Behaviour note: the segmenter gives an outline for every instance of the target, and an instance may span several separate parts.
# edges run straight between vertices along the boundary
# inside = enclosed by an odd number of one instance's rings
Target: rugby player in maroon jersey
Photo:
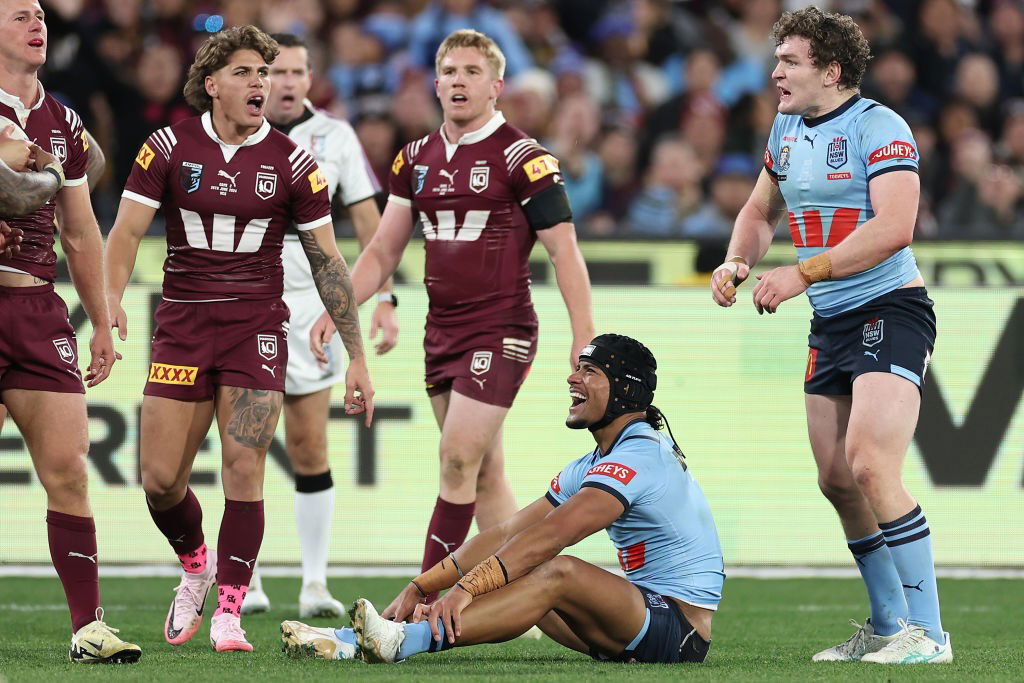
[[[0,213],[11,227],[12,249],[0,252],[0,398],[22,434],[47,497],[47,534],[51,557],[69,604],[73,633],[68,657],[74,662],[136,662],[142,654],[138,646],[123,641],[103,621],[99,602],[98,557],[95,526],[87,498],[88,425],[82,375],[79,370],[75,332],[69,322],[67,307],[54,290],[56,256],[54,250],[55,211],[61,212],[60,241],[80,300],[92,324],[91,359],[85,378],[90,388],[105,380],[117,357],[111,337],[102,270],[102,241],[92,209],[86,177],[89,141],[78,115],[45,93],[37,74],[46,60],[47,32],[44,13],[36,0],[10,0],[0,5],[0,154]],[[30,170],[19,174],[22,163]],[[17,155],[19,144],[28,146]]]
[[[141,411],[140,450],[142,482],[151,516],[179,558],[184,572],[165,622],[165,640],[181,646],[198,631],[207,591],[218,584],[218,607],[211,621],[210,642],[216,651],[252,651],[240,622],[240,611],[264,534],[263,481],[265,459],[282,406],[287,358],[288,309],[282,300],[282,243],[285,230],[294,223],[309,260],[314,281],[325,306],[340,330],[349,357],[345,402],[348,414],[364,413],[367,426],[372,418],[372,394],[351,282],[335,241],[325,178],[314,158],[263,117],[270,87],[269,67],[279,52],[275,41],[253,25],[215,33],[200,47],[184,88],[187,101],[204,114],[154,132],[141,148],[127,182],[106,253],[112,315],[123,340],[128,324],[120,300],[131,273],[139,244],[159,207],[164,207],[168,245],[162,301],[157,310],[151,360]],[[207,548],[203,534],[201,506],[188,485],[193,461],[216,415],[222,448],[222,472],[225,503],[216,554]]]
[[[444,113],[443,128],[402,148],[391,167],[390,194],[377,234],[359,258],[352,274],[357,302],[365,301],[394,273],[418,219],[423,227],[426,255],[425,283],[430,301],[425,340],[427,390],[440,431],[440,492],[426,536],[423,569],[431,567],[463,543],[475,513],[479,529],[488,529],[514,514],[517,506],[503,468],[502,423],[536,354],[537,320],[530,297],[529,254],[538,238],[547,250],[570,318],[573,336],[569,360],[574,369],[580,349],[594,336],[588,272],[577,246],[571,211],[556,159],[528,135],[507,124],[495,105],[503,87],[504,57],[494,41],[477,31],[459,30],[448,36],[437,51],[435,88]],[[311,333],[311,345],[317,354],[334,330],[324,316]]]

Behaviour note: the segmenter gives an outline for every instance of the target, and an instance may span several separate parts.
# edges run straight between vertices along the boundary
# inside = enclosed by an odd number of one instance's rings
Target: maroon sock
[[[53,565],[63,586],[70,611],[73,633],[95,620],[100,601],[98,574],[98,555],[94,520],[90,517],[81,517],[48,510],[46,518],[50,553]]]
[[[225,499],[225,509],[218,538],[217,557],[218,608],[215,615],[228,611],[240,617],[241,600],[250,582],[264,533],[264,512],[263,501],[245,502]]]
[[[475,503],[459,504],[451,503],[438,497],[436,501],[434,511],[428,528],[421,571],[426,571],[460,547],[467,537],[475,511]],[[438,594],[427,595],[428,602],[432,602]]]
[[[202,529],[202,509],[198,500],[192,490],[188,488],[182,501],[167,510],[157,511],[147,502],[147,506],[153,520],[160,531],[167,539],[175,553],[180,556],[196,551],[204,544],[204,537]]]

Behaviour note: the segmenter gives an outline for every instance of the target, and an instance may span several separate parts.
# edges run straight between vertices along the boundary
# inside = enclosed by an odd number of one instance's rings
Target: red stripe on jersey
[[[803,219],[805,230],[805,246],[810,247],[820,247],[824,245],[823,236],[823,228],[821,220],[820,212],[816,210],[811,210],[803,212]]]
[[[825,246],[830,247],[836,246],[856,229],[860,211],[859,209],[852,209],[840,208],[835,211],[831,224],[828,240]]]
[[[793,212],[788,212],[789,226],[794,245],[797,247],[801,247],[805,246],[801,235],[800,227]]]
[[[621,568],[626,572],[636,571],[644,566],[645,562],[645,541],[619,550],[617,554]]]

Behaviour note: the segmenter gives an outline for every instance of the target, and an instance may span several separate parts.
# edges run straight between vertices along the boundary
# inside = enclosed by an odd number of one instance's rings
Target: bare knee
[[[847,471],[840,474],[832,472],[819,472],[818,485],[822,493],[835,507],[839,508],[859,500],[861,494],[854,479]]]
[[[141,474],[141,483],[147,499],[154,509],[163,510],[173,506],[183,498],[185,491],[185,483],[180,481],[172,474],[149,469],[143,467]]]
[[[74,449],[66,454],[51,458],[47,458],[47,465],[38,468],[37,475],[51,503],[59,503],[63,505],[79,502],[85,499],[87,495],[87,461],[85,450]]]
[[[442,445],[440,454],[441,464],[441,481],[450,488],[461,488],[471,481],[476,481],[481,458],[479,454],[470,453],[465,448],[453,447]]]
[[[288,432],[286,436],[286,449],[290,460],[296,472],[303,475],[319,474],[327,469],[327,448],[325,434],[308,432],[292,433]]]
[[[250,484],[262,481],[264,457],[252,452],[247,452],[230,458],[225,455],[222,468],[223,478],[227,481]]]
[[[506,479],[504,471],[502,467],[488,466],[484,463],[481,467],[477,476],[476,487],[478,497],[485,497],[494,492],[502,489],[506,484]]]

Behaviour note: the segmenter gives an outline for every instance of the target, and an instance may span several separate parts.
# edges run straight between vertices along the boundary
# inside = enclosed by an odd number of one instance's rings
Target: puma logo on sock
[[[451,552],[450,548],[457,544],[453,542],[451,543],[447,543],[437,536],[433,534],[430,535],[430,540],[436,541],[444,547],[446,552]]]
[[[78,557],[90,560],[92,563],[97,564],[97,560],[98,552],[91,555],[82,554],[72,551],[68,553],[68,557]]]
[[[920,580],[917,585],[912,586],[904,584],[901,584],[903,588],[911,590],[917,590],[923,593],[921,586],[923,584],[923,580]]]
[[[247,568],[252,569],[252,565],[256,560],[258,558],[254,558],[251,560],[247,561],[243,559],[233,555],[228,559],[241,563],[246,564]]]

